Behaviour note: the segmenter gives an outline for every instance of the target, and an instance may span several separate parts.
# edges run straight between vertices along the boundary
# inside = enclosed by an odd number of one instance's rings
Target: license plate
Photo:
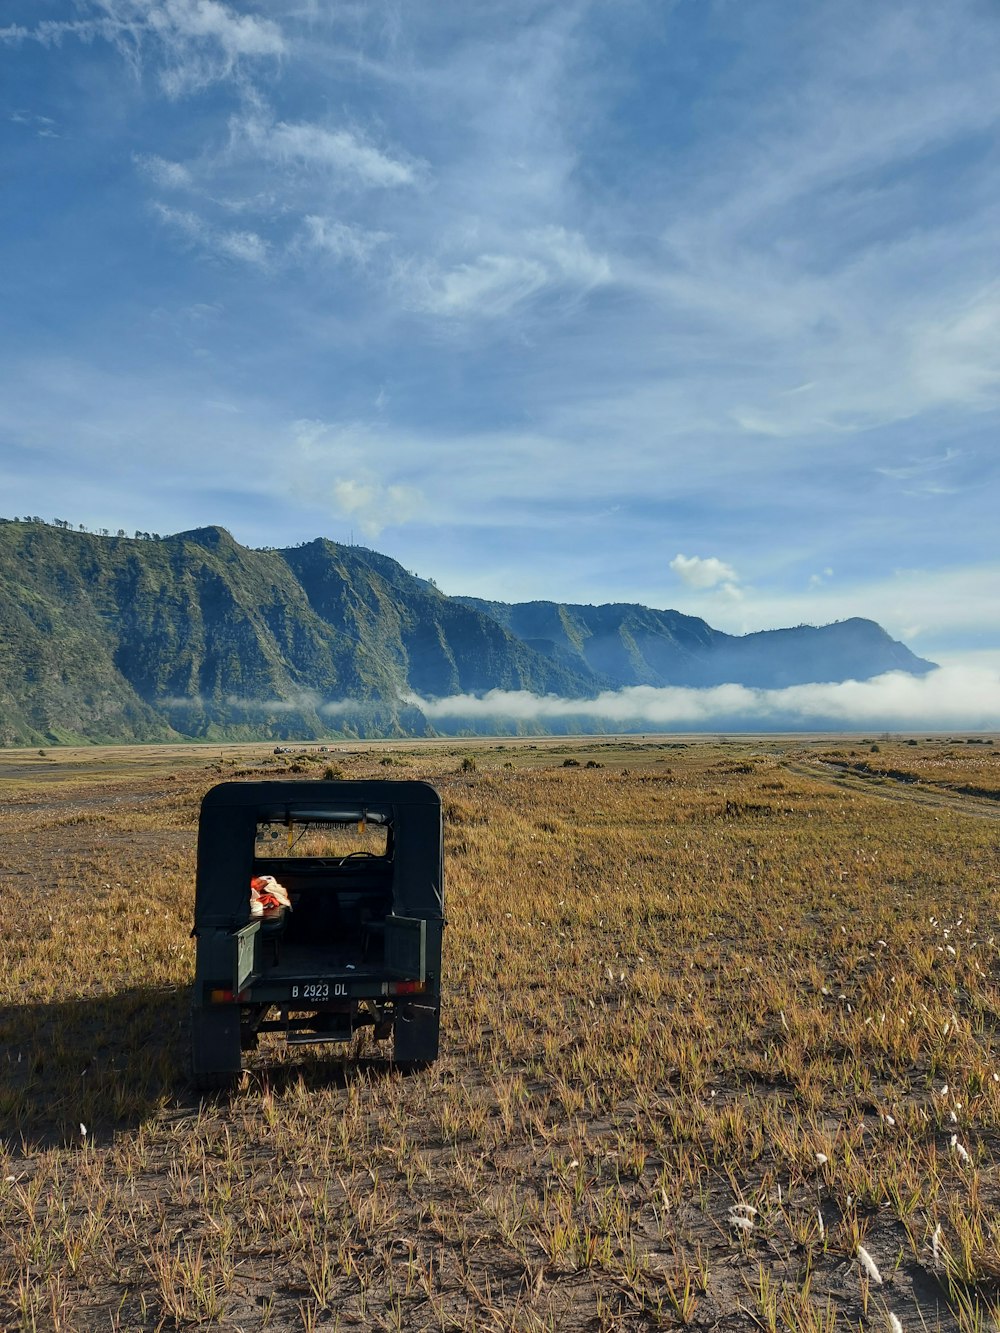
[[[345,982],[323,982],[321,983],[293,983],[290,987],[290,999],[305,1002],[323,1002],[339,998],[347,998],[349,994],[349,984]]]

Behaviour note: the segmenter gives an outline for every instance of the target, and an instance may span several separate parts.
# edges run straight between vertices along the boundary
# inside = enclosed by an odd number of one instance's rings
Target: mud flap
[[[440,1006],[408,1004],[397,1006],[394,1025],[393,1050],[393,1062],[398,1065],[420,1065],[431,1062],[437,1058],[439,1046]]]
[[[191,1053],[191,1075],[194,1086],[200,1090],[226,1088],[237,1080],[242,1070],[240,1011],[239,1005],[227,1004],[208,1009],[196,1008],[192,1011]]]

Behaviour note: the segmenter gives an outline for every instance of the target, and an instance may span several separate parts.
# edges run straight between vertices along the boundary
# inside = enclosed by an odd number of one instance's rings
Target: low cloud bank
[[[757,730],[837,729],[848,730],[868,728],[991,731],[1000,729],[1000,673],[979,667],[950,666],[919,677],[893,671],[867,681],[799,685],[778,689],[758,689],[732,684],[706,689],[640,686],[604,692],[591,699],[569,699],[520,691],[492,690],[481,696],[466,694],[433,701],[409,694],[405,702],[418,708],[437,728],[448,729],[450,725],[481,724],[493,718],[550,728],[604,724],[623,729],[688,730],[714,728]]]
[[[398,700],[345,698],[325,701],[316,693],[305,689],[285,699],[255,699],[229,695],[222,708],[247,724],[284,719],[283,726],[294,730],[297,719],[317,725],[321,717],[334,727],[361,727],[363,734],[380,735],[396,727],[417,735],[427,723],[439,734],[469,730],[491,735],[524,730],[535,732],[668,731],[921,730],[1000,731],[1000,672],[994,666],[949,664],[920,677],[894,671],[867,681],[799,685],[778,689],[756,689],[732,683],[709,688],[635,686],[582,699],[495,689],[482,695],[464,694],[434,700],[411,693]],[[217,710],[218,702],[192,697],[159,699],[159,706],[172,710]]]

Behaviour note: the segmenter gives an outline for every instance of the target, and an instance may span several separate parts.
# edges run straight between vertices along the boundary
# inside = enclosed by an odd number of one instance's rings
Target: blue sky
[[[990,2],[661,0],[326,3],[322,0],[7,0],[0,23],[0,512],[167,533],[218,522],[248,545],[289,545],[321,535],[373,545],[450,591],[507,600],[636,601],[697,614],[731,633],[864,614],[935,661],[1000,663],[997,428],[1000,405],[1000,10]]]

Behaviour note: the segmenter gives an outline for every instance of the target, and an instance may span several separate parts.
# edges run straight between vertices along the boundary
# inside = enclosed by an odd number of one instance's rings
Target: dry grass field
[[[408,744],[273,757],[265,747],[0,752],[0,1329],[257,1329],[624,1330],[679,1327],[825,1333],[853,1329],[993,1331],[1000,1326],[1000,924],[997,919],[1000,745],[945,738],[741,738]],[[436,783],[446,803],[447,928],[442,1057],[429,1071],[400,1076],[375,1044],[350,1051],[263,1044],[234,1095],[199,1102],[185,1076],[195,830],[200,795],[218,780],[268,774],[321,777],[330,766],[350,777],[421,777]]]

